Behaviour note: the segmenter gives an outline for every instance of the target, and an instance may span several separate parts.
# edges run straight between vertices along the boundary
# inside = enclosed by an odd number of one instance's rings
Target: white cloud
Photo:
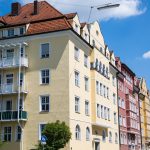
[[[111,3],[119,3],[120,5],[120,7],[116,8],[107,9],[99,11],[95,8],[92,11],[91,17],[90,21],[96,20],[100,20],[119,19],[123,19],[128,17],[135,16],[143,14],[146,10],[146,8],[141,8],[142,4],[141,0],[110,0],[106,2],[106,0],[100,0],[102,1],[96,0],[92,0],[92,3],[91,0],[71,0],[73,1],[67,0],[46,0],[50,3],[55,7],[61,11],[61,12],[66,13],[74,12],[78,12],[79,16],[82,21],[87,21],[90,11],[90,6],[96,6],[105,4],[110,2]],[[33,2],[33,0],[20,0],[24,3]]]
[[[143,58],[146,59],[150,59],[150,51],[147,51],[149,52],[146,52],[143,54]]]

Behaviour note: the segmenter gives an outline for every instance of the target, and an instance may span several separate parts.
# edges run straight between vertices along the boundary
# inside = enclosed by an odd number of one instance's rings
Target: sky
[[[100,26],[106,43],[109,47],[109,49],[114,51],[116,56],[119,56],[123,62],[127,64],[136,74],[139,77],[143,77],[146,79],[149,89],[150,87],[150,0],[81,0],[46,0],[49,2],[55,7],[64,13],[77,12],[81,21],[87,21],[91,22],[97,20],[100,22]],[[0,16],[4,15],[10,12],[11,3],[17,1],[25,4],[29,2],[33,2],[33,0],[0,0]],[[117,8],[114,8],[102,10],[97,11],[97,7],[110,3],[115,4],[117,3],[121,5]],[[89,19],[90,10],[91,6],[94,6]]]

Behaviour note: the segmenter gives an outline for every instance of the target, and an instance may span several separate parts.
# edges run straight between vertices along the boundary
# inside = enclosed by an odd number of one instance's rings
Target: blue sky
[[[96,19],[100,19],[100,26],[106,42],[111,50],[114,50],[116,56],[120,56],[123,62],[124,62],[140,77],[146,77],[147,82],[150,89],[150,1],[148,0],[108,0],[107,2],[115,2],[121,4],[120,8],[106,10],[99,12],[93,9],[90,21],[92,21]],[[99,3],[99,0],[82,0],[82,2],[79,0],[72,0],[74,1],[66,0],[48,0],[51,4],[65,13],[74,12],[78,12],[80,17],[82,21],[87,21],[88,16],[90,8],[89,6],[105,4],[106,0],[101,0]],[[17,1],[21,1],[22,3],[33,2],[33,0],[0,0],[0,16],[1,16],[9,12],[10,10],[11,3]]]

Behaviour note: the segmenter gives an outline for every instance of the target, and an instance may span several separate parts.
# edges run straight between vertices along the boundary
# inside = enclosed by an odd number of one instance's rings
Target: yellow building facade
[[[35,15],[39,15],[43,12],[42,8],[49,9],[56,15],[51,19],[41,20],[30,22],[23,24],[18,24],[14,26],[7,27],[4,23],[10,23],[6,16],[6,22],[0,19],[0,51],[1,55],[0,62],[0,128],[1,140],[5,141],[0,150],[34,150],[41,138],[41,134],[44,127],[47,123],[55,122],[56,120],[65,121],[70,128],[72,135],[70,142],[66,145],[65,150],[106,150],[108,149],[119,150],[118,110],[117,95],[117,81],[116,77],[117,71],[115,64],[115,58],[114,53],[110,51],[106,45],[98,22],[90,23],[92,24],[81,23],[77,14],[69,15],[63,15],[50,6],[46,1],[32,3],[24,6],[19,12],[23,13],[23,10],[27,10],[33,8],[35,14],[36,5],[39,5],[39,9]],[[16,14],[13,19],[20,16]],[[53,27],[54,21],[58,22]],[[69,27],[66,30],[64,24]],[[58,30],[55,29],[59,26]],[[54,29],[49,31],[50,28]],[[49,30],[46,32],[42,31]],[[23,35],[21,34],[23,30]]]
[[[148,88],[147,90],[146,80],[144,78],[140,78],[142,79],[139,79],[140,95],[139,94],[140,100],[140,107],[141,123],[141,127],[142,143],[142,149],[145,150],[149,150],[150,148],[150,94]]]

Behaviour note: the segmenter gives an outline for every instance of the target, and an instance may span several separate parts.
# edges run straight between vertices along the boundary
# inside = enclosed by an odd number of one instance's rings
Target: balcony
[[[13,59],[3,58],[0,62],[0,69],[5,68],[14,68],[19,66],[19,58],[12,58]],[[28,67],[28,58],[24,57],[21,57],[20,60],[21,58],[21,62],[20,66]]]
[[[15,87],[15,84],[3,84],[1,85],[0,86],[0,94],[13,94],[18,93],[18,86],[16,85]],[[20,86],[20,93],[27,93],[27,91],[25,87],[24,86]]]
[[[18,111],[1,111],[0,114],[0,121],[16,121],[18,118]],[[27,112],[25,111],[19,111],[19,120],[26,121],[27,119]]]

